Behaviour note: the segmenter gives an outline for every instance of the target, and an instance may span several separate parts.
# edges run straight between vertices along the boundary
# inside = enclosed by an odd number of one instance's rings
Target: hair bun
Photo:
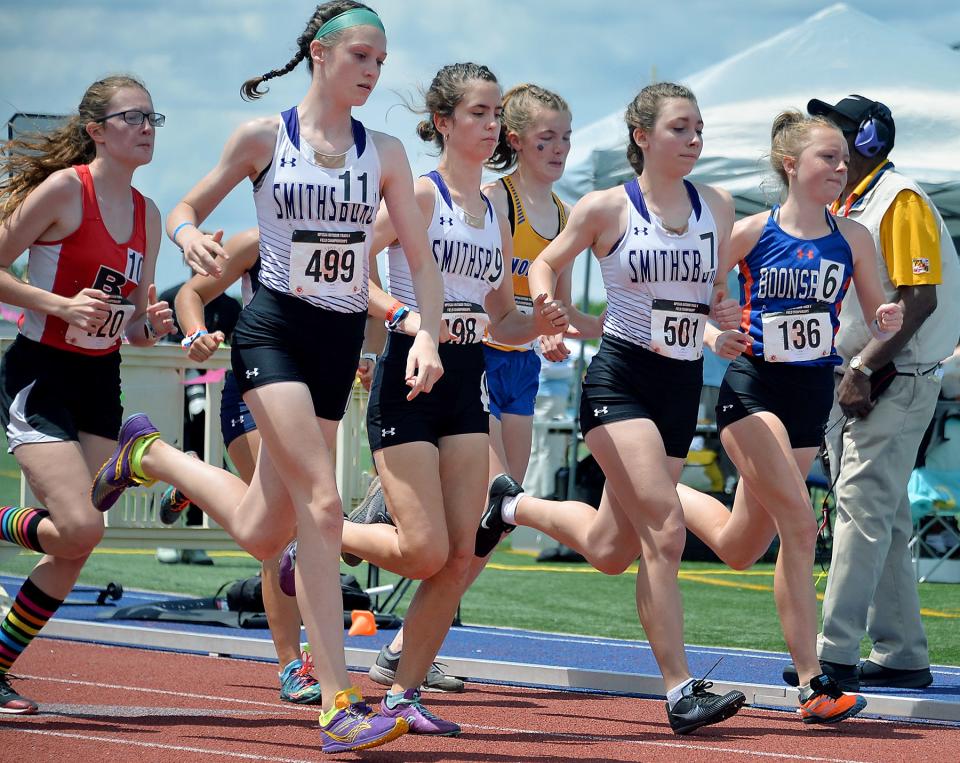
[[[436,128],[431,119],[424,119],[419,122],[416,129],[418,135],[423,141],[430,142],[434,140],[437,136]]]

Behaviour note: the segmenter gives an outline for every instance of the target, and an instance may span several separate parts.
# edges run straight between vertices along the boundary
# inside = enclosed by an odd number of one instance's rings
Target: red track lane
[[[0,760],[35,763],[68,760],[117,761],[144,763],[268,761],[297,763],[316,760],[451,761],[674,761],[719,763],[723,761],[940,761],[960,747],[958,728],[854,719],[833,727],[806,727],[791,713],[746,708],[731,720],[682,738],[670,733],[661,701],[473,684],[461,695],[427,694],[427,706],[464,726],[463,737],[452,739],[406,736],[386,747],[357,755],[321,756],[315,709],[279,703],[275,666],[263,663],[38,639],[16,664],[15,688],[45,705],[45,715],[0,717]],[[358,676],[358,684],[371,697],[380,697],[383,689]]]

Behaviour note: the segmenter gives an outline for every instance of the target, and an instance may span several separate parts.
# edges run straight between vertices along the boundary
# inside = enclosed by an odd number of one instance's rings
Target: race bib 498
[[[450,344],[472,344],[482,341],[489,321],[488,315],[480,305],[467,302],[444,302],[442,319],[447,323]]]

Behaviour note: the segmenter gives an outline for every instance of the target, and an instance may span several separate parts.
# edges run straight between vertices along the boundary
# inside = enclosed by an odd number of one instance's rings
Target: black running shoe
[[[502,503],[506,498],[518,495],[523,492],[522,485],[515,480],[509,475],[504,473],[497,476],[490,485],[488,506],[481,518],[475,541],[475,555],[480,558],[486,558],[497,545],[504,534],[512,532],[516,526],[505,522],[502,516]]]
[[[30,714],[34,714],[38,712],[38,706],[36,702],[20,695],[12,688],[9,682],[9,676],[6,674],[0,674],[0,714],[18,714],[23,715]]]
[[[722,696],[708,691],[713,686],[712,682],[700,679],[693,682],[690,693],[683,696],[672,709],[666,702],[668,719],[675,734],[682,735],[688,734],[703,726],[714,724],[727,719],[736,714],[746,701],[745,695],[739,691],[730,691]]]
[[[347,517],[347,521],[359,524],[394,524],[387,509],[379,476],[375,476],[371,482],[365,497],[361,502]],[[361,557],[343,551],[341,558],[346,565],[353,567],[358,566],[362,561]]]
[[[820,664],[823,674],[834,680],[843,691],[850,692],[858,692],[861,687],[861,677],[859,664],[849,665],[827,661],[821,659]],[[784,682],[791,686],[799,686],[799,677],[795,665],[791,662],[783,669],[782,674]]]

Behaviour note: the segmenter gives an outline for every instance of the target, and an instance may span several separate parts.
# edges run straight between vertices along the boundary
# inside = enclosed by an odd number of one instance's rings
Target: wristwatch
[[[864,362],[861,356],[857,355],[852,358],[849,363],[849,368],[859,372],[869,379],[873,372]]]

